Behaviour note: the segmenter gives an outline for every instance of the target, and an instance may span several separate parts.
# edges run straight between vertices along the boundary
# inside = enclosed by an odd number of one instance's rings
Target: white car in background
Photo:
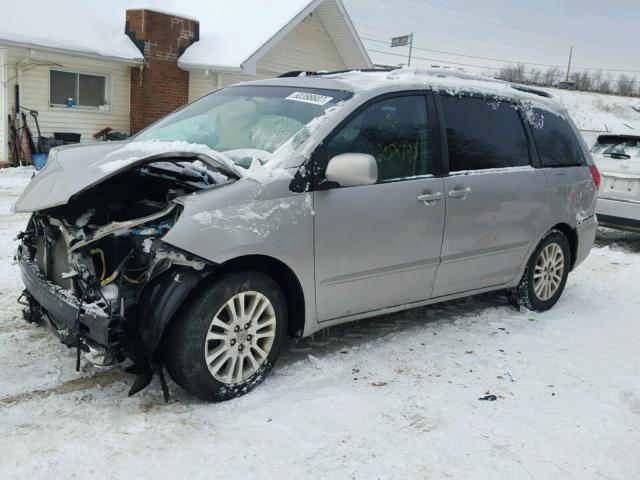
[[[606,134],[599,136],[596,143],[592,148],[593,158],[601,174],[602,180],[597,203],[596,211],[599,225],[607,227],[640,232],[640,135],[627,135]]]

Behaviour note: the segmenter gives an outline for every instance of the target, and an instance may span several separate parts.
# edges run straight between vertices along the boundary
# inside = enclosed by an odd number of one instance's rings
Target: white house
[[[371,62],[340,0],[208,0],[149,0],[143,8],[133,0],[112,0],[108,3],[79,0],[52,2],[45,0],[24,0],[20,2],[0,0],[1,11],[5,13],[0,19],[0,161],[8,158],[8,116],[16,114],[16,106],[37,110],[43,137],[51,137],[55,132],[78,133],[84,141],[92,141],[94,133],[107,126],[117,131],[130,132],[136,131],[183,104],[223,86],[238,82],[276,76],[288,71],[303,70],[336,70],[372,67]],[[28,116],[29,126],[35,137],[36,131],[32,118]]]

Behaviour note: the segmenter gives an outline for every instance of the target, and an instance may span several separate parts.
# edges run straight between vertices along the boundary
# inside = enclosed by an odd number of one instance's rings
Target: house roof
[[[179,59],[179,64],[184,68],[207,68],[221,70],[250,71],[259,59],[308,15],[321,7],[320,16],[326,18],[327,29],[334,40],[339,53],[343,55],[355,55],[348,64],[355,66],[370,67],[371,62],[340,0],[272,0],[268,1],[252,0],[217,1],[207,2],[184,0],[184,5],[179,5],[187,13],[200,19],[200,40],[189,47]],[[345,31],[349,39],[345,41]]]
[[[47,0],[0,0],[0,43],[19,46],[36,47],[75,54],[104,57],[138,63],[144,61],[141,53],[124,32],[125,18],[125,9],[108,9],[103,3],[84,0],[64,0],[64,2],[55,2]]]
[[[0,42],[100,56],[139,63],[143,60],[141,53],[124,32],[126,9],[145,8],[197,19],[200,24],[200,40],[189,47],[179,59],[179,65],[186,69],[209,69],[221,71],[251,72],[260,58],[310,13],[321,7],[320,13],[339,53],[349,66],[370,67],[371,62],[340,0],[149,0],[110,0],[107,5],[102,2],[86,0],[66,0],[60,3],[47,0],[0,0],[3,12],[11,14],[0,15]],[[26,21],[15,21],[22,18]]]

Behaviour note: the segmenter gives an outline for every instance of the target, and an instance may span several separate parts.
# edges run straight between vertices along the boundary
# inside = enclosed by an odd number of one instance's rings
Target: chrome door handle
[[[452,190],[448,192],[448,197],[453,198],[462,198],[466,197],[470,192],[471,194],[471,190],[469,187],[465,187],[467,188],[457,190],[459,189]]]
[[[423,202],[431,202],[435,201],[440,200],[444,197],[443,196],[442,192],[435,192],[437,193],[429,194],[423,194],[418,196],[416,200]]]

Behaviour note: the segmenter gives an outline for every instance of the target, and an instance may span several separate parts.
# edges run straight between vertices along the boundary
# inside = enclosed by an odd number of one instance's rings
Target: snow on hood
[[[173,157],[196,157],[210,166],[221,170],[232,177],[249,179],[264,184],[283,178],[291,178],[291,173],[282,166],[282,161],[277,156],[264,164],[255,159],[247,169],[235,165],[229,157],[204,145],[178,141],[167,142],[153,140],[149,141],[102,142],[90,145],[78,145],[52,149],[45,168],[36,175],[25,189],[14,206],[14,212],[31,212],[67,204],[71,197],[100,183],[117,174],[141,164]],[[283,156],[291,150],[288,144]]]
[[[53,149],[50,154],[46,166],[30,182],[14,206],[14,212],[31,212],[66,204],[71,197],[117,174],[140,164],[169,157],[190,157],[195,155],[204,162],[238,177],[240,174],[224,156],[203,146],[193,145],[183,142],[129,142],[104,142],[88,145],[77,145]]]

